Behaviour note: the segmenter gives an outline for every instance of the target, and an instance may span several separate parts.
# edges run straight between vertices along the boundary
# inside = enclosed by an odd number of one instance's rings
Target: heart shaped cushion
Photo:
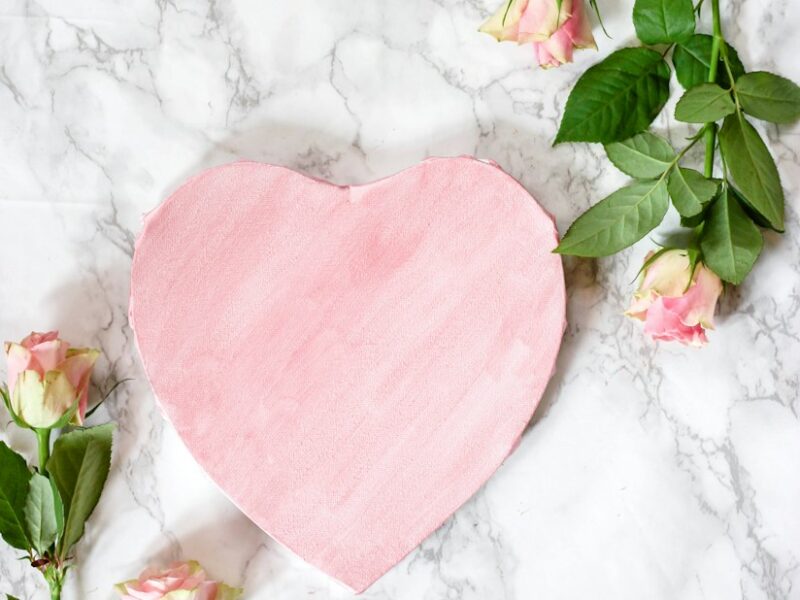
[[[362,186],[340,187],[277,166],[240,162],[208,170],[186,183],[147,218],[134,255],[130,312],[142,360],[155,394],[191,453],[236,505],[267,533],[312,564],[360,592],[399,561],[456,510],[490,477],[515,445],[535,409],[553,369],[564,327],[565,292],[560,258],[551,252],[558,240],[552,220],[518,183],[492,164],[464,157],[429,160],[385,180]]]

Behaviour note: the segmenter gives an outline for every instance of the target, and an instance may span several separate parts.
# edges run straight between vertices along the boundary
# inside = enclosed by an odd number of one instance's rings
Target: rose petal
[[[7,374],[7,381],[9,390],[9,394],[13,397],[16,383],[19,376],[23,371],[30,370],[36,370],[32,354],[28,349],[21,345],[11,342],[6,342],[4,346],[8,365]]]
[[[718,300],[723,288],[720,278],[701,263],[696,270],[694,282],[687,292],[680,298],[664,299],[671,310],[681,315],[683,323],[689,326],[700,325],[706,329],[713,329],[713,318]]]
[[[586,13],[582,0],[576,0],[573,4],[572,15],[563,26],[564,30],[570,38],[574,46],[581,49],[592,48],[597,49],[595,40],[592,33],[592,24]]]
[[[145,570],[136,580],[116,585],[116,590],[126,598],[133,600],[214,600],[218,586],[216,582],[207,581],[206,573],[196,561],[173,563],[168,569],[161,571],[150,568]]]
[[[534,43],[532,44],[539,66],[545,69],[559,66],[560,64],[547,50],[542,43]]]
[[[94,349],[81,349],[71,351],[65,361],[61,364],[60,369],[64,372],[75,389],[79,397],[79,406],[72,424],[82,425],[88,406],[88,395],[92,369],[99,355],[99,351]]]
[[[625,315],[636,319],[644,321],[646,317],[646,314],[653,301],[655,300],[656,296],[653,292],[649,292],[643,295],[635,294],[634,295],[632,302]]]
[[[64,374],[59,371],[48,371],[43,379],[37,371],[27,370],[19,375],[12,400],[12,407],[15,413],[31,427],[40,428],[47,428],[52,426],[64,415],[74,402],[75,392]]]
[[[562,28],[553,34],[550,38],[540,44],[540,48],[544,48],[553,58],[557,62],[549,61],[550,66],[558,66],[565,63],[572,62],[573,54],[573,44],[567,33]]]
[[[29,349],[39,344],[58,339],[58,331],[51,331],[46,333],[32,332],[25,338],[21,341],[21,345]]]
[[[218,585],[216,582],[210,581],[206,581],[199,585],[196,589],[195,600],[215,600],[217,595]]]
[[[215,600],[236,600],[242,595],[243,591],[241,588],[234,588],[224,584],[220,584],[217,593]]]
[[[29,348],[34,358],[38,362],[41,372],[46,372],[56,369],[61,362],[63,362],[66,357],[69,346],[69,344],[61,340],[56,339],[54,340],[48,340],[35,345]]]
[[[143,591],[139,589],[131,587],[126,590],[126,593],[122,596],[123,600],[161,600],[163,597],[163,593],[155,591]]]
[[[556,0],[530,0],[519,22],[519,42],[542,42],[547,40],[571,17],[573,4],[572,0],[562,0],[560,11]]]
[[[683,295],[689,285],[691,276],[691,263],[687,250],[667,250],[658,255],[643,271],[639,288],[637,294],[646,294],[653,291],[656,295],[677,297]]]
[[[647,312],[645,324],[645,332],[649,334],[656,340],[671,341],[678,341],[686,345],[701,346],[707,343],[707,338],[701,325],[689,326],[684,324],[681,315],[671,310],[665,305],[664,298],[657,298]]]
[[[528,4],[528,0],[510,0],[510,6],[508,2],[504,2],[497,12],[484,22],[480,28],[480,31],[493,36],[499,41],[518,41],[519,23],[521,17]]]

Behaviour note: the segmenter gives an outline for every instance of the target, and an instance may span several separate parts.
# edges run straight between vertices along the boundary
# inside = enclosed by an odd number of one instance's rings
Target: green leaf
[[[763,244],[761,232],[746,214],[729,190],[725,190],[718,200],[712,205],[704,227],[701,245],[705,263],[722,279],[736,285],[741,283],[752,268],[761,251]]]
[[[569,96],[555,143],[575,141],[608,143],[624,140],[646,129],[660,112],[669,97],[670,68],[659,53],[645,48],[626,48],[613,53],[600,63],[591,67],[580,77]]]
[[[623,172],[637,179],[649,179],[658,177],[670,167],[675,157],[675,153],[669,142],[663,138],[649,132],[643,132],[624,141],[611,143],[605,146],[606,153],[613,164]]]
[[[707,81],[711,60],[712,36],[703,34],[696,34],[676,47],[672,59],[675,67],[677,79],[685,89],[689,89],[699,84]],[[727,45],[728,56],[733,74],[736,80],[746,72],[733,46]],[[717,71],[717,80],[724,89],[730,87],[730,81],[722,59],[720,58]]]
[[[792,123],[800,117],[800,87],[790,80],[772,73],[760,71],[746,74],[736,81],[736,93],[744,111],[757,118],[775,123]]]
[[[737,113],[726,118],[719,134],[720,145],[723,156],[732,178],[747,204],[767,221],[772,229],[782,232],[784,229],[784,196],[777,168],[765,144],[755,129],[742,115]]]
[[[681,227],[685,228],[692,229],[698,226],[705,220],[706,216],[705,211],[691,217],[685,217],[681,216],[680,221]]]
[[[610,37],[604,25],[604,22],[596,0],[589,0],[589,4],[594,11],[596,15],[601,28],[606,36]]]
[[[717,194],[719,187],[718,182],[707,178],[697,171],[686,168],[677,168],[672,170],[669,176],[667,187],[674,206],[682,218],[690,219],[702,213],[706,206]]]
[[[25,505],[29,487],[29,482],[32,475],[23,457],[12,450],[4,442],[0,441],[0,534],[8,545],[21,550],[27,550],[30,546],[25,527]]]
[[[769,222],[749,205],[747,201],[739,190],[738,190],[728,181],[730,192],[739,203],[745,211],[750,219],[757,225],[762,228],[771,228]]]
[[[101,426],[73,431],[62,436],[56,441],[47,468],[55,482],[64,504],[65,514],[64,532],[58,546],[58,556],[63,559],[67,557],[71,548],[83,535],[85,523],[94,509],[99,499],[109,472],[114,424],[107,424]]]
[[[686,91],[676,105],[675,118],[680,121],[691,123],[706,123],[716,121],[736,111],[736,106],[731,97],[730,92],[713,83],[702,83]]]
[[[691,0],[636,0],[633,9],[633,21],[638,38],[645,44],[666,44],[687,41],[695,31],[695,19],[693,5]]]
[[[38,473],[32,476],[29,486],[29,491],[25,507],[25,518],[30,542],[39,555],[43,555],[55,541],[58,534],[58,527],[56,511],[56,504],[51,484],[48,478]]]
[[[10,595],[11,594],[6,594],[6,596],[7,600],[20,600],[14,596]]]
[[[565,234],[555,252],[563,254],[587,257],[606,256],[617,252],[631,245],[643,237],[663,220],[669,203],[666,186],[662,178],[656,181],[642,181],[634,182],[618,190],[592,207],[577,219]]]
[[[52,478],[48,478],[52,491],[54,502],[54,511],[56,520],[57,542],[63,534],[65,522],[64,509],[64,505],[61,496],[53,479]]]

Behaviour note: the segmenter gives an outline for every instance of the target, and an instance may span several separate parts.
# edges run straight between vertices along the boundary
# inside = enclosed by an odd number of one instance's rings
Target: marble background
[[[530,49],[498,44],[474,31],[498,0],[206,0],[2,0],[0,15],[0,339],[19,339],[31,329],[59,328],[66,339],[103,348],[97,384],[131,377],[93,421],[117,420],[120,426],[108,488],[77,552],[81,566],[69,576],[65,599],[110,599],[112,583],[136,575],[145,564],[192,557],[205,563],[213,575],[246,588],[246,599],[349,598],[349,592],[271,541],[236,510],[203,474],[159,412],[140,369],[126,315],[130,262],[142,215],[198,169],[240,158],[273,162],[340,183],[364,182],[393,173],[431,155],[472,154],[497,161],[555,215],[562,232],[578,213],[625,181],[595,145],[550,146],[571,83],[598,55],[582,52],[576,65],[549,72],[532,69]],[[800,317],[799,126],[763,128],[778,159],[788,199],[786,236],[768,235],[765,253],[744,286],[727,294],[710,345],[702,351],[652,343],[622,313],[648,241],[613,259],[566,262],[570,320],[555,378],[518,450],[480,492],[411,555],[362,596],[370,600],[632,599],[800,599]],[[725,31],[749,68],[771,68],[800,81],[797,33],[800,5],[790,0],[723,2]],[[0,549],[0,590],[27,599],[48,597],[40,578],[5,546]],[[631,0],[600,0],[612,40],[595,31],[603,54],[632,41]],[[33,455],[33,439],[2,419],[3,437]],[[688,130],[656,125],[678,143]]]

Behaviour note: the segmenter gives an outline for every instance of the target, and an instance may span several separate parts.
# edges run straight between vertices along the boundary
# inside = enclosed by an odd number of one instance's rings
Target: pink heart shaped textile
[[[359,592],[365,589],[434,531],[490,477],[514,447],[534,412],[553,370],[565,323],[565,291],[553,220],[514,179],[492,164],[466,157],[430,159],[388,178],[364,186],[340,187],[276,166],[243,161],[207,170],[186,183],[146,218],[134,255],[130,313],[143,363],[157,398],[194,457],[229,497],[259,527],[307,561]]]

